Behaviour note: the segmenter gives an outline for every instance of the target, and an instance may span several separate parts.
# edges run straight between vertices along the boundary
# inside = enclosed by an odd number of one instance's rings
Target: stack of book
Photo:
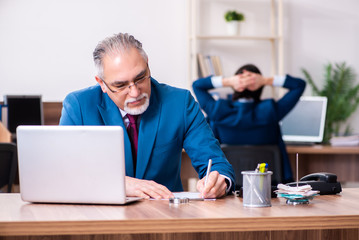
[[[203,54],[199,53],[197,55],[198,62],[199,76],[200,77],[206,77],[212,75],[219,76],[223,76],[223,71],[221,62],[219,56],[208,56],[210,55],[204,56]]]
[[[353,135],[351,136],[333,137],[330,140],[331,145],[334,146],[359,146],[359,135]]]

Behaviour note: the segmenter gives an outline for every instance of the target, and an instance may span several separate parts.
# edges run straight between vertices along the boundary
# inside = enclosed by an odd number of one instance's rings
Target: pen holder
[[[271,207],[271,178],[272,172],[270,171],[264,172],[264,173],[252,171],[242,171],[243,179],[243,206],[248,207]]]

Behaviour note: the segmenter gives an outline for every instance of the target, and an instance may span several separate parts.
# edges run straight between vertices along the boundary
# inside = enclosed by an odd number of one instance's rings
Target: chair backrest
[[[0,188],[5,187],[3,186],[7,185],[7,192],[10,193],[12,188],[12,185],[15,179],[17,170],[17,149],[16,144],[12,143],[0,143]]]
[[[223,145],[221,147],[224,153],[228,160],[232,165],[235,172],[236,178],[236,190],[239,190],[243,185],[243,178],[241,172],[244,171],[254,171],[256,168],[258,163],[268,163],[268,170],[273,172],[271,178],[273,186],[278,184],[278,183],[282,182],[282,160],[278,145]]]

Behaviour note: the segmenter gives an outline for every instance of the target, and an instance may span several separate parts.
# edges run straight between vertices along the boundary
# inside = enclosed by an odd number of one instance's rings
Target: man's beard
[[[147,109],[149,105],[149,98],[147,93],[142,93],[141,95],[136,98],[131,98],[126,100],[124,104],[124,111],[128,113],[128,114],[135,115],[139,115],[145,112]],[[132,107],[134,108],[129,107],[128,104],[129,103],[140,100],[140,99],[145,98],[145,102],[143,105],[136,107]]]

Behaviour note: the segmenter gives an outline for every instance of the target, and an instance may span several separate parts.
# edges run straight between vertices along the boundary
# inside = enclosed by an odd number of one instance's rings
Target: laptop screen
[[[125,183],[125,162],[123,129],[119,126],[19,126],[17,129],[17,137],[19,172],[21,196],[24,201],[35,202],[85,203],[96,204],[122,204],[126,203]]]
[[[287,142],[306,142],[311,143],[322,142],[323,138],[327,105],[327,97],[311,96],[302,96],[297,104],[283,119],[280,124],[282,132],[283,140]]]

